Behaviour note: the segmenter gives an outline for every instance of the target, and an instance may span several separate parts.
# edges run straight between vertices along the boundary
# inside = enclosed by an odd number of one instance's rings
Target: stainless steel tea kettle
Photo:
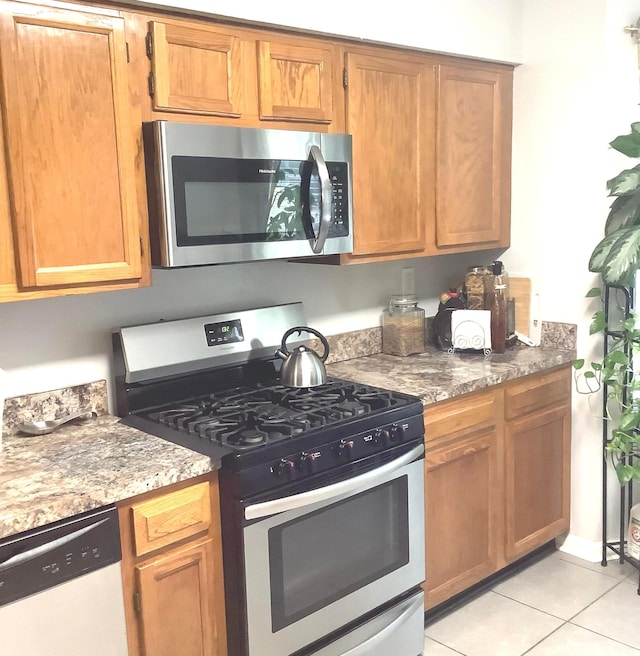
[[[285,333],[282,339],[281,347],[276,351],[276,355],[283,360],[281,371],[281,383],[286,386],[300,388],[317,386],[325,383],[327,378],[324,363],[329,353],[329,346],[325,337],[320,333],[312,328],[299,326],[292,328]],[[303,345],[297,346],[291,351],[287,350],[286,341],[289,336],[296,332],[300,334],[306,332],[315,335],[323,343],[324,352],[321,357],[313,350]]]

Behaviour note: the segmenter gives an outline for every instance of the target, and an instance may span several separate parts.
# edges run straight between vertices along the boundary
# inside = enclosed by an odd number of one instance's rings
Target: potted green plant
[[[609,440],[606,448],[622,486],[632,480],[640,481],[640,405],[640,374],[636,377],[633,366],[634,356],[640,355],[640,331],[635,313],[615,312],[615,303],[612,312],[610,307],[606,313],[603,305],[594,313],[590,327],[590,335],[601,335],[607,339],[607,348],[601,360],[587,364],[584,359],[576,359],[574,365],[577,391],[590,394],[602,390],[604,395],[603,409],[610,428]],[[616,299],[616,290],[630,289],[635,283],[635,274],[640,265],[640,163],[626,169],[607,182],[610,196],[614,197],[605,225],[605,236],[594,248],[589,261],[589,271],[600,274],[602,285],[589,290],[587,297],[604,299],[603,290],[608,285],[610,298]],[[631,132],[617,137],[610,143],[611,147],[630,158],[640,158],[640,122],[631,124]]]

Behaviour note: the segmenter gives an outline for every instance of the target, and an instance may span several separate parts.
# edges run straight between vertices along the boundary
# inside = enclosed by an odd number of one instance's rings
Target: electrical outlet
[[[415,269],[412,267],[408,268],[402,268],[402,279],[401,288],[402,294],[415,294]]]

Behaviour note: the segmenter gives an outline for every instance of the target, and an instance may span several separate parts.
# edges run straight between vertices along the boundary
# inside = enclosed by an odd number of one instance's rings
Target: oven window
[[[277,631],[409,563],[408,494],[407,475],[386,483],[269,530],[269,554],[271,589],[272,631]]]

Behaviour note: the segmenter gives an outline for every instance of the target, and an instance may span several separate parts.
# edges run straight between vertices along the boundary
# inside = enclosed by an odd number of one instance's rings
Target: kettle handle
[[[280,351],[286,356],[290,354],[286,346],[286,341],[290,335],[297,332],[299,334],[306,332],[315,335],[321,342],[324,348],[324,352],[322,356],[319,356],[321,361],[325,361],[329,354],[329,345],[327,339],[319,332],[309,327],[300,326],[298,327],[294,327],[288,330],[283,336]]]

